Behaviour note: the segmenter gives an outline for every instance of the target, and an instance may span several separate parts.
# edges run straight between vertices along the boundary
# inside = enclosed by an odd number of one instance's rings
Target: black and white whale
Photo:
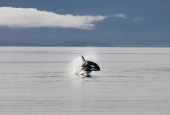
[[[81,69],[86,73],[84,74],[89,74],[93,71],[100,71],[100,67],[94,62],[85,60],[83,56],[81,55],[83,62],[82,67],[81,65]]]

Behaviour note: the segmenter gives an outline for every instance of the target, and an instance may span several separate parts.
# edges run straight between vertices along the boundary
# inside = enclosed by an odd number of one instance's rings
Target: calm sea
[[[97,48],[89,47],[0,47],[0,115],[170,115],[170,48],[143,48],[131,47],[129,48],[125,47],[121,48],[119,47],[105,48],[101,47]],[[74,64],[79,62],[74,60],[82,61],[80,55],[83,55],[87,59],[96,62],[102,70],[98,72],[92,72],[90,77],[80,75],[76,75],[71,72],[74,68]]]

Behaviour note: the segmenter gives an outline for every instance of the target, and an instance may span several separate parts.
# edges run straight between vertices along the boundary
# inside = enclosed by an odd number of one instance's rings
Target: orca
[[[98,66],[99,65],[94,62],[85,60],[83,56],[81,55],[83,62],[82,66],[81,67],[81,68],[85,73],[86,74],[88,75],[89,74],[93,71],[100,71],[100,67]]]

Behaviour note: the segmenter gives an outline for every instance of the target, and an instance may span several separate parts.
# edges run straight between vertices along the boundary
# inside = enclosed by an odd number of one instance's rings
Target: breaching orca
[[[100,67],[94,62],[85,60],[83,56],[81,55],[83,62],[82,66],[81,67],[83,71],[84,69],[85,74],[89,74],[93,71],[100,71]]]

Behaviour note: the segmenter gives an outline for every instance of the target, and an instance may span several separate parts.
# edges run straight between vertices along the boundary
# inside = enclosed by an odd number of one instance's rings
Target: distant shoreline
[[[154,46],[144,45],[139,45],[141,46],[137,45],[130,45],[132,46],[126,45],[122,45],[108,46],[68,46],[70,45],[66,46],[59,46],[55,45],[57,46],[53,45],[0,45],[0,47],[170,47],[170,45],[164,46],[159,45],[161,46],[158,45]]]

